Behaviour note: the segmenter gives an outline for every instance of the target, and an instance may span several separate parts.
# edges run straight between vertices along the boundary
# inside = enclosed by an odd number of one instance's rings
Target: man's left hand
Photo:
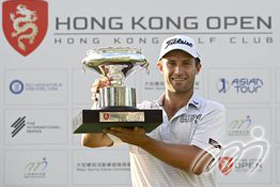
[[[146,143],[149,139],[149,137],[145,134],[145,130],[143,128],[135,127],[133,129],[121,127],[112,127],[108,129],[103,130],[105,131],[103,132],[109,133],[115,136],[116,136],[122,140],[122,141],[133,145],[140,146],[140,147]]]

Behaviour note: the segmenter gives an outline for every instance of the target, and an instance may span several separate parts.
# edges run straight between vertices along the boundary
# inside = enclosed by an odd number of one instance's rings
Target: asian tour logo
[[[235,78],[232,80],[231,81],[225,78],[220,78],[217,83],[217,89],[219,93],[223,93],[224,94],[228,92],[229,90],[233,90],[235,93],[240,94],[251,94],[258,93],[258,92],[262,87],[264,83],[263,83],[262,79],[258,78]]]
[[[15,50],[24,56],[28,55],[36,49],[40,44],[44,38],[47,30],[48,22],[48,3],[42,0],[8,0],[3,3],[3,30],[7,40]]]

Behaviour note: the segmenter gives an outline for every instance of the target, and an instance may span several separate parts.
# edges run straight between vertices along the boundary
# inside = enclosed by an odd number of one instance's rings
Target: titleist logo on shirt
[[[165,43],[167,44],[165,48],[166,49],[167,48],[171,45],[178,44],[186,45],[190,47],[193,47],[193,43],[186,41],[188,40],[183,40],[180,38],[174,38],[169,40]]]

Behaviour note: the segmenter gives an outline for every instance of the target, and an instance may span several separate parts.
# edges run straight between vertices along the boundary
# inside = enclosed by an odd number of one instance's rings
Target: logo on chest
[[[196,124],[201,120],[202,114],[185,114],[181,116],[180,119],[180,123],[192,123]]]

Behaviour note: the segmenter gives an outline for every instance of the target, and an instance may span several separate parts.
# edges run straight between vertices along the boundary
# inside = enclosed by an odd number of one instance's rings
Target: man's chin
[[[179,94],[186,94],[190,92],[192,90],[188,89],[174,89],[174,93]]]
[[[175,91],[176,94],[186,94],[190,91],[186,91],[178,90],[180,91]]]

